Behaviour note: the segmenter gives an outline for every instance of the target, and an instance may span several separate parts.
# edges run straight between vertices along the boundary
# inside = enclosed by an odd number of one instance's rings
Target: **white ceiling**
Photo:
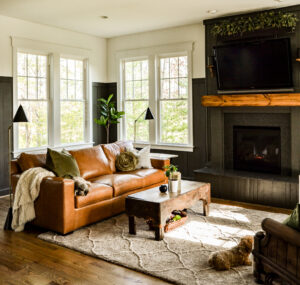
[[[0,14],[25,20],[98,36],[103,37],[110,37],[171,27],[189,24],[199,23],[204,19],[241,12],[300,4],[300,0],[286,0],[279,2],[272,0],[0,0]],[[213,9],[219,10],[216,14],[212,15],[206,12]],[[109,18],[105,20],[98,16],[108,16]]]

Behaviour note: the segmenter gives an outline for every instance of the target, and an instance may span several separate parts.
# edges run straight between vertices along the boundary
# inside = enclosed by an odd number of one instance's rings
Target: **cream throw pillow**
[[[146,146],[146,147],[142,149],[139,151],[134,152],[138,159],[138,165],[137,163],[136,169],[145,168],[153,168],[151,164],[150,153],[150,146]]]

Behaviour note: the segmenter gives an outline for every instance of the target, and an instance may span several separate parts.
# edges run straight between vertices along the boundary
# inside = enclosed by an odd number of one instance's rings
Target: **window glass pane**
[[[47,60],[46,56],[38,56],[38,77],[44,77],[45,79],[47,72]]]
[[[62,101],[61,104],[61,143],[65,144],[66,143],[71,143],[80,142],[84,141],[84,102],[78,102]]]
[[[131,81],[127,82],[126,81],[125,89],[125,93],[126,99],[133,99],[133,82]]]
[[[179,81],[179,96],[182,98],[187,98],[188,96],[188,78],[180,78]]]
[[[61,80],[60,83],[60,97],[61,99],[65,99],[69,98],[67,96],[67,80]]]
[[[126,62],[125,65],[125,79],[126,81],[130,81],[133,80],[133,63],[131,62]]]
[[[39,78],[38,81],[38,99],[46,99],[47,97],[47,90],[46,79],[42,78]]]
[[[160,61],[161,77],[162,78],[168,78],[170,77],[169,70],[169,62],[170,62],[169,58],[162,58]]]
[[[135,61],[133,62],[134,74],[134,80],[141,80],[141,62],[139,61]]]
[[[17,69],[17,74],[22,76],[26,76],[27,74],[27,54],[22,53],[18,53],[17,58],[17,62],[18,62],[17,67],[18,71]]]
[[[76,64],[76,80],[83,80],[83,63],[82,61],[78,61],[77,59]]]
[[[60,78],[65,79],[67,79],[67,60],[62,58],[60,60]]]
[[[187,101],[183,100],[176,101],[162,101],[161,104],[161,142],[165,143],[188,144],[188,105]]]
[[[68,73],[68,79],[75,79],[75,60],[72,60],[68,59],[67,67]]]
[[[79,100],[83,99],[83,81],[76,81],[76,99],[80,99]]]
[[[76,99],[75,92],[75,81],[73,80],[68,80],[68,99]]]
[[[37,99],[37,79],[35,78],[30,78],[29,76],[28,81],[28,99]]]
[[[148,80],[143,80],[142,82],[141,80],[142,87],[142,91],[141,98],[144,99],[148,99],[149,97],[149,84]]]
[[[179,77],[187,77],[188,75],[188,69],[187,60],[187,56],[183,56],[179,57]]]
[[[141,85],[141,81],[134,81],[134,99],[141,99],[142,94]]]
[[[170,88],[169,83],[169,79],[164,79],[162,80],[161,81],[161,97],[164,99],[168,99],[169,97]]]
[[[134,140],[134,122],[143,111],[145,111],[148,106],[148,102],[142,101],[137,101],[133,102],[125,102],[125,121],[126,139],[129,140]],[[149,141],[149,122],[148,120],[144,120],[141,118],[142,119],[138,121],[136,125],[136,141],[145,141],[143,142]]]
[[[18,95],[18,99],[27,99],[27,77],[18,77],[18,91],[17,89]]]
[[[178,57],[172,57],[174,58],[170,58],[170,78],[177,78],[178,76]]]
[[[142,60],[142,79],[148,79],[148,60],[144,60],[143,62]]]
[[[170,98],[174,99],[178,98],[178,79],[170,79]]]
[[[24,109],[28,119],[30,123],[20,123],[17,125],[18,129],[18,143],[20,149],[24,148],[39,147],[44,146],[48,144],[48,139],[47,116],[47,102],[43,101],[20,101]]]
[[[33,76],[33,77],[37,76],[37,57],[36,55],[28,54],[28,76]]]

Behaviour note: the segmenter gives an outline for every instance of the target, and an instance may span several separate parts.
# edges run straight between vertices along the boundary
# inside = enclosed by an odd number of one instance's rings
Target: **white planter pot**
[[[179,180],[169,180],[168,183],[168,188],[169,192],[176,193],[174,192],[178,192],[178,184]]]

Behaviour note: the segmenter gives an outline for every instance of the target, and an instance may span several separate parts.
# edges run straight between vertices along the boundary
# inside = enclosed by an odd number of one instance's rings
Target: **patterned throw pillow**
[[[138,161],[137,157],[131,152],[126,151],[119,154],[116,159],[116,168],[120,171],[132,171],[136,169],[136,164],[137,166]]]

